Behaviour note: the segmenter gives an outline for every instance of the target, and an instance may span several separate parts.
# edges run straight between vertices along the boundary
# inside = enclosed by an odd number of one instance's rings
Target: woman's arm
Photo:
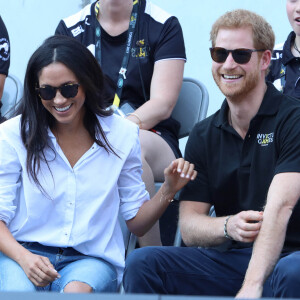
[[[0,221],[0,251],[4,254],[18,263],[22,268],[31,282],[37,286],[46,286],[60,276],[51,263],[47,257],[45,257],[33,254],[17,242],[12,235],[3,221]]]
[[[176,104],[182,84],[184,67],[185,61],[181,59],[169,59],[165,60],[161,60],[156,62],[154,66],[154,70],[151,82],[150,93],[150,99],[141,106],[134,112],[138,117],[134,115],[128,116],[128,119],[137,124],[140,125],[141,129],[147,130],[152,128],[161,121],[169,118]]]
[[[154,224],[161,216],[170,203],[173,198],[178,191],[190,180],[194,180],[197,174],[197,173],[194,169],[194,165],[186,161],[182,158],[181,158],[174,161],[165,169],[164,173],[165,177],[165,181],[159,190],[152,199],[144,203],[140,208],[138,212],[135,217],[127,221],[126,222],[129,229],[133,233],[138,236],[144,235]]]

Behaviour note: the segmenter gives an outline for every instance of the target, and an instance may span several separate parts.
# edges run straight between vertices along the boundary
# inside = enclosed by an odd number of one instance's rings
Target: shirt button
[[[252,136],[249,134],[248,137],[249,138]]]
[[[65,236],[68,236],[68,233],[65,233]]]

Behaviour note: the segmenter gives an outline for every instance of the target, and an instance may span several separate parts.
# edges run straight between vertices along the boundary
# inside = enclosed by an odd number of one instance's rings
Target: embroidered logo
[[[75,37],[85,31],[80,24],[79,26],[78,26],[70,31],[72,32],[72,33],[74,37]]]
[[[259,145],[263,146],[267,146],[274,141],[274,131],[273,133],[265,134],[257,134],[257,141]]]

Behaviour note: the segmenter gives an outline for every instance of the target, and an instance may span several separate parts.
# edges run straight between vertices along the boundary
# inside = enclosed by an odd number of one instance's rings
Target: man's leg
[[[275,267],[273,272],[270,277],[274,297],[287,298],[300,298],[300,250],[284,257],[280,259]]]
[[[234,296],[240,288],[243,281],[245,272],[251,255],[251,248],[222,252],[212,249],[204,249],[188,247],[148,247],[139,249],[131,253],[127,259],[123,281],[125,292],[130,293],[147,293],[170,294],[197,295],[222,296]]]

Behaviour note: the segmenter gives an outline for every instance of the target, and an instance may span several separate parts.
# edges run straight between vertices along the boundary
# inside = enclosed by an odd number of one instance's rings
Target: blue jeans
[[[241,287],[248,264],[251,257],[252,248],[238,249],[234,249],[224,252],[220,252],[214,249],[207,249],[188,247],[145,247],[134,251],[127,257],[123,281],[125,292],[130,293],[182,294],[187,295],[218,296],[235,296]],[[271,297],[300,298],[300,252],[289,253],[282,255],[276,265],[274,270],[265,283],[263,293],[263,297]]]
[[[28,278],[22,268],[16,262],[0,252],[0,291],[47,291],[62,292],[67,284],[73,281],[77,281],[85,283],[92,287],[93,292],[117,292],[117,273],[113,265],[101,259],[84,255],[72,248],[61,248],[44,246],[38,243],[30,242],[20,243],[31,252],[38,255],[48,257],[50,261],[61,276],[61,278],[57,279],[47,286],[42,288],[34,286],[32,282]]]

